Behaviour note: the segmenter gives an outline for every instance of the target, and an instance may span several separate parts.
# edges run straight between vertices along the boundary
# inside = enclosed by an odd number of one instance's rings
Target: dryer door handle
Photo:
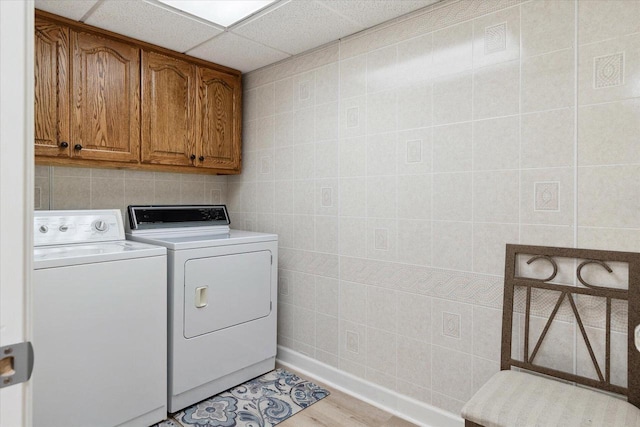
[[[208,286],[204,286],[202,287],[197,287],[195,290],[195,307],[198,308],[202,308],[207,306],[208,304]]]

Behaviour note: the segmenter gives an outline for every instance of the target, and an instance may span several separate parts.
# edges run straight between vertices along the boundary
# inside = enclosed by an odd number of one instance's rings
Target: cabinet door
[[[126,162],[139,162],[140,122],[140,82],[139,49],[134,46],[88,33],[71,31],[71,36],[73,53],[72,66],[73,83],[71,140],[72,156],[76,158]]]
[[[241,90],[240,77],[201,67],[198,67],[199,92],[198,103],[198,113],[197,166],[209,168],[224,169],[231,171],[239,171],[241,158]]]
[[[194,161],[189,157],[196,154],[195,143],[196,126],[194,126],[197,90],[195,82],[196,73],[195,66],[186,62],[156,53],[143,51],[142,56],[142,163],[177,165],[191,165]]]
[[[68,157],[70,153],[69,140],[69,95],[68,74],[69,62],[68,58],[69,40],[68,29],[54,24],[46,20],[36,18],[35,23],[34,54],[35,82],[34,128],[35,150],[35,155],[55,157]]]

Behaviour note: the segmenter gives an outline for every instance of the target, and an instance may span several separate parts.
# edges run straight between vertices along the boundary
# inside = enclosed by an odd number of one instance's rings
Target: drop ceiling
[[[97,27],[236,69],[246,73],[355,33],[430,5],[439,0],[280,0],[229,27],[220,26],[178,10],[154,0],[35,0],[36,8]]]

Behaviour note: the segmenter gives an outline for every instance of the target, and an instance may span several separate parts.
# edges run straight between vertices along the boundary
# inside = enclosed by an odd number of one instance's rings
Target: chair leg
[[[477,424],[471,421],[465,419],[465,427],[484,427],[479,424]]]

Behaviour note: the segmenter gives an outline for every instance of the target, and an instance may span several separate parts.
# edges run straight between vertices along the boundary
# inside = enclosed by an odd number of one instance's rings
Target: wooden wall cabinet
[[[69,30],[52,22],[36,18],[34,43],[35,57],[34,65],[35,73],[35,89],[34,96],[35,100],[34,117],[35,124],[34,135],[36,156],[63,157],[69,157],[71,152],[69,144],[69,92],[68,75],[69,61],[68,57],[69,47]]]
[[[71,31],[71,42],[73,54],[72,65],[72,124],[71,128],[72,156],[83,159],[129,162],[138,162],[140,145],[140,96],[139,49],[135,46],[84,32]]]
[[[154,52],[142,51],[142,79],[143,83],[142,98],[142,162],[155,164],[192,165],[198,168],[235,171],[240,163],[240,149],[241,115],[240,107],[241,88],[236,77]]]
[[[142,163],[189,166],[194,164],[195,154],[195,141],[196,129],[195,122],[196,100],[196,66],[184,61],[153,52],[142,51],[142,78],[143,82],[142,99]]]
[[[241,76],[238,71],[230,69],[40,11],[36,11],[35,66],[35,161],[40,164],[138,169],[191,173],[209,173],[238,174],[241,168]]]
[[[198,66],[198,81],[199,85],[198,98],[198,131],[197,146],[198,166],[210,168],[229,170],[235,170],[240,163],[240,157],[241,113],[240,108],[241,88],[237,79],[218,71]]]

